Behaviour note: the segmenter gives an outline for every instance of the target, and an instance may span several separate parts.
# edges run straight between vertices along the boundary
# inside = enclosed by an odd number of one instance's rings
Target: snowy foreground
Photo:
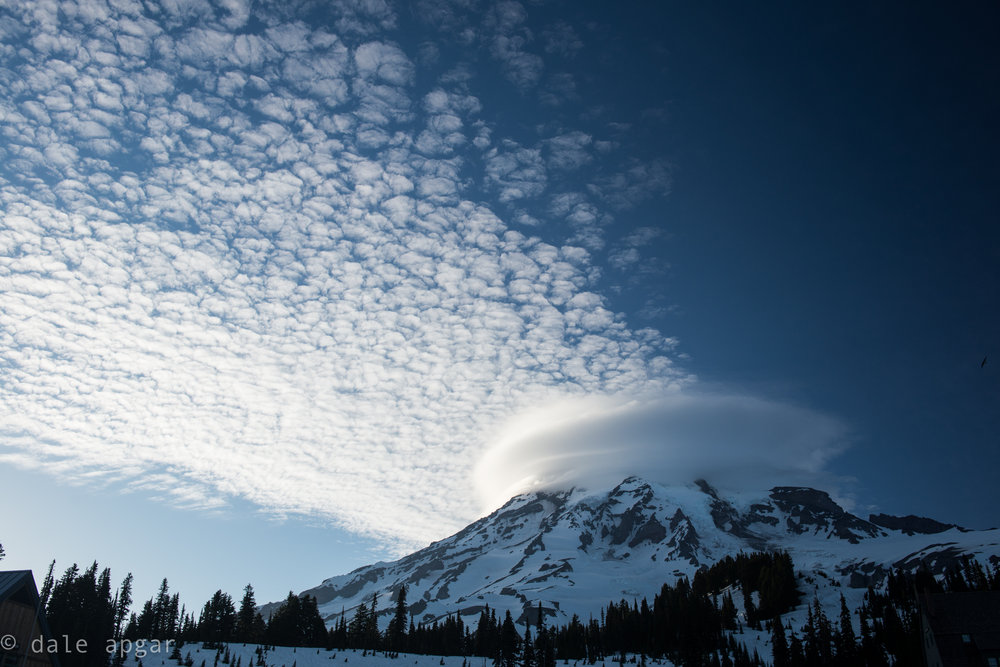
[[[492,667],[492,661],[483,657],[441,656],[401,654],[394,658],[378,653],[364,655],[359,650],[331,650],[311,648],[278,646],[267,651],[265,660],[267,667],[351,667],[463,667]],[[152,646],[148,644],[138,650],[139,656],[145,651],[144,657],[137,657],[136,650],[130,651],[124,663],[124,667],[177,667],[177,662],[169,658],[172,647],[163,651],[163,645],[155,652],[151,650]],[[257,658],[256,651],[259,646],[252,644],[223,644],[222,655],[229,649],[231,662],[226,666],[220,656],[218,666],[230,667],[238,663],[242,667],[255,667]],[[180,649],[181,656],[186,660],[189,654],[194,667],[216,667],[217,649],[203,649],[201,643],[196,642],[183,645]],[[585,661],[560,661],[556,662],[557,667],[569,667],[585,665]],[[674,662],[649,660],[647,664],[665,667],[674,667]],[[616,667],[618,661],[607,660],[595,664],[605,667]],[[626,665],[632,665],[633,656],[628,656]],[[744,636],[750,640],[756,632]]]

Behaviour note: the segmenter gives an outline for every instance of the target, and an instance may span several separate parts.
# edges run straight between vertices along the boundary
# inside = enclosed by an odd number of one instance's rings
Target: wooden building
[[[31,570],[0,571],[0,667],[59,667],[58,658],[44,649],[54,641],[42,610],[38,591]]]
[[[923,647],[928,667],[1000,667],[1000,591],[979,591],[930,594],[921,597],[921,624]]]

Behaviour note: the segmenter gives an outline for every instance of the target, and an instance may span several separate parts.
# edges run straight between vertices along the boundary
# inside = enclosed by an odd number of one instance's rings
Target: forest
[[[564,625],[547,625],[541,604],[519,619],[486,607],[472,624],[456,613],[429,623],[418,623],[407,611],[407,587],[397,588],[389,605],[382,609],[377,594],[351,611],[323,620],[314,597],[291,594],[266,620],[260,613],[251,584],[246,586],[238,603],[220,589],[199,609],[187,610],[164,578],[157,594],[132,610],[132,574],[113,587],[110,570],[94,564],[82,571],[74,564],[55,580],[51,564],[40,594],[53,635],[85,639],[88,646],[104,646],[110,641],[146,639],[173,640],[178,648],[191,641],[216,646],[231,643],[352,649],[393,655],[408,653],[489,658],[496,667],[554,667],[556,661],[639,663],[666,658],[683,667],[754,667],[772,663],[776,667],[917,664],[921,658],[918,597],[922,592],[1000,590],[1000,565],[989,569],[969,558],[938,579],[925,570],[891,573],[883,587],[869,588],[859,609],[851,610],[841,595],[839,615],[829,618],[818,600],[801,600],[792,559],[786,552],[738,554],[698,571],[690,582],[685,577],[664,585],[651,599],[609,601],[595,616],[585,620],[574,616]],[[118,667],[123,656],[101,650],[60,655],[62,667]],[[773,655],[762,656],[747,651],[739,636],[749,628],[770,633]],[[806,622],[798,628],[783,620],[783,615],[804,603],[807,609]],[[738,609],[732,593],[740,591],[743,604]],[[178,649],[172,657],[184,665]]]

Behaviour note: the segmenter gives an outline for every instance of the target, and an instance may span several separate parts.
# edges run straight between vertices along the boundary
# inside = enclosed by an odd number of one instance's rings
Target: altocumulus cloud
[[[0,299],[0,462],[46,470],[60,479],[141,489],[183,506],[214,509],[239,496],[275,513],[316,515],[405,550],[473,519],[471,470],[487,439],[512,414],[555,397],[671,392],[688,380],[669,360],[673,341],[652,330],[630,330],[593,290],[599,212],[584,204],[562,212],[588,229],[586,246],[552,243],[515,231],[494,208],[466,194],[472,186],[505,202],[547,196],[552,169],[564,173],[573,161],[586,163],[592,135],[563,129],[531,146],[495,134],[461,66],[422,90],[412,56],[383,35],[398,24],[388,5],[339,2],[327,26],[299,21],[287,4],[86,2],[17,3],[0,10],[0,133]],[[524,29],[520,5],[508,1],[489,19],[487,31],[458,31],[468,49],[497,57],[507,78],[523,89],[533,86],[545,66]],[[559,201],[611,201],[601,187],[661,171],[630,165],[618,177],[604,173],[585,189],[559,185]],[[445,2],[430,14],[460,20]]]

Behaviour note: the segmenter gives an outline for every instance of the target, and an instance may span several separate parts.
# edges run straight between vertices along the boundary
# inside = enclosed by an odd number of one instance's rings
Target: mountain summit
[[[938,574],[968,554],[994,563],[1000,556],[1000,530],[972,531],[920,517],[873,516],[867,521],[843,509],[826,492],[806,487],[776,487],[759,494],[724,495],[701,479],[688,486],[664,486],[630,476],[608,492],[534,492],[516,496],[499,509],[453,535],[394,562],[380,562],[325,581],[302,593],[315,596],[328,623],[378,594],[385,622],[396,590],[404,583],[408,588],[409,611],[417,622],[430,622],[456,612],[466,616],[477,615],[487,605],[501,613],[509,609],[517,621],[534,620],[540,607],[549,622],[565,623],[574,613],[586,618],[613,600],[651,597],[662,585],[740,551],[785,550],[791,555],[803,587],[835,589],[859,595],[870,585],[878,585],[892,567],[915,568],[922,565]]]

